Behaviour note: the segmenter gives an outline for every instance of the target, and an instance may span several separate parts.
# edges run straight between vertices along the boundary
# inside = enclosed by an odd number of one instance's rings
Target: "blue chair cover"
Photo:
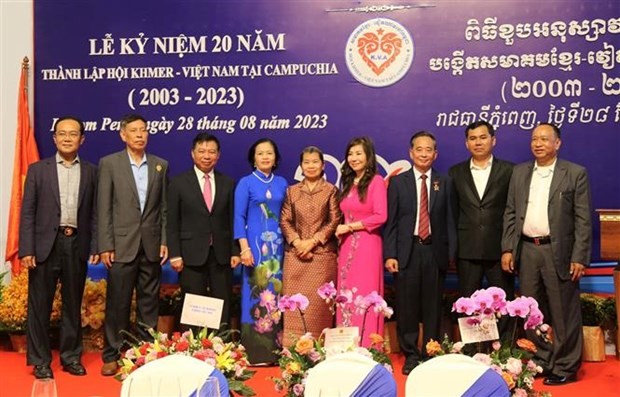
[[[227,380],[223,373],[217,369],[214,369],[208,377],[214,377],[218,379],[219,388],[219,396],[224,397],[229,396],[229,389]],[[202,387],[199,392],[196,390],[191,393],[189,397],[210,397],[218,395],[210,388],[213,386],[205,383]]]
[[[397,387],[393,375],[381,364],[377,364],[359,385],[351,395],[351,397],[367,397],[371,396],[376,397],[396,397],[397,393]]]
[[[510,397],[510,392],[506,383],[502,377],[498,373],[491,369],[488,369],[480,376],[462,396],[463,397]]]

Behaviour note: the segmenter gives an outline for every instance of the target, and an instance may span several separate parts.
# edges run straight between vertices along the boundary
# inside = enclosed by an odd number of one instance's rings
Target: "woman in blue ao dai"
[[[280,176],[276,176],[273,172],[277,167],[280,157],[277,146],[272,140],[264,138],[254,142],[248,153],[248,161],[254,168],[253,172],[240,180],[236,188],[235,195],[234,236],[239,242],[241,250],[242,278],[241,307],[241,342],[246,349],[250,364],[271,364],[277,361],[276,351],[280,348],[282,325],[281,314],[276,305],[282,290],[282,271],[283,241],[279,223],[279,216],[287,186],[286,180]]]

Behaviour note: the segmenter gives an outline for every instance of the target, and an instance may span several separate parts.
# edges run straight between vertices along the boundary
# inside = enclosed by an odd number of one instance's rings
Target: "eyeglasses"
[[[56,137],[63,139],[67,137],[69,137],[72,139],[74,139],[79,138],[80,134],[80,132],[78,131],[57,131],[55,134]]]

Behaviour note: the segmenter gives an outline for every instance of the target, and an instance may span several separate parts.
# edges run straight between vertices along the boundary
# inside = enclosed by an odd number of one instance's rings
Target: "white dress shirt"
[[[477,192],[480,199],[482,199],[486,188],[491,171],[493,159],[492,155],[487,162],[483,167],[478,166],[474,164],[473,157],[470,161],[470,170]]]
[[[525,236],[534,237],[548,236],[550,233],[548,214],[548,208],[550,187],[557,159],[549,166],[539,166],[535,164],[532,176],[525,218],[522,232]]]

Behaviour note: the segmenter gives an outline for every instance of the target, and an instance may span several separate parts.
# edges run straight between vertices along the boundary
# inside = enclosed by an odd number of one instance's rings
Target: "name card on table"
[[[481,320],[478,316],[473,316],[471,317],[463,317],[458,319],[462,342],[467,343],[479,342],[499,339],[497,323],[493,318],[485,318]]]
[[[214,329],[219,329],[221,321],[224,300],[220,299],[198,295],[187,293],[185,296],[180,322],[183,324]]]
[[[339,327],[325,330],[325,339],[324,346],[327,356],[342,353],[353,349],[359,346],[359,327]]]

